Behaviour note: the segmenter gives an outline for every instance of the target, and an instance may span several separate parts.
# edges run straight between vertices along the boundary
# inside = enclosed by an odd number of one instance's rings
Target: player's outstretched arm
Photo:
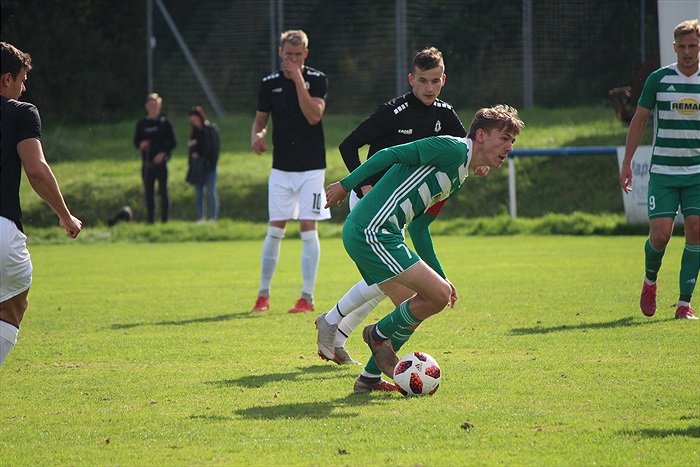
[[[51,208],[59,217],[61,226],[66,229],[67,235],[75,239],[82,229],[82,222],[71,214],[66,205],[55,177],[51,169],[45,159],[40,140],[33,138],[22,140],[17,146],[17,150],[28,179],[34,190]]]
[[[349,173],[361,165],[359,149],[366,145],[371,146],[372,143],[381,141],[393,134],[395,120],[393,117],[393,108],[389,108],[383,103],[373,114],[357,126],[339,145],[339,150]]]
[[[386,148],[381,150],[376,153],[364,163],[362,164],[342,180],[343,186],[351,189],[359,184],[370,176],[394,164],[407,161],[414,162],[415,164],[419,163],[419,156],[414,143],[408,143],[403,145]]]
[[[407,225],[407,230],[410,236],[417,254],[427,265],[442,277],[446,277],[445,273],[435,251],[429,227],[436,218],[446,201],[443,200],[416,217]]]

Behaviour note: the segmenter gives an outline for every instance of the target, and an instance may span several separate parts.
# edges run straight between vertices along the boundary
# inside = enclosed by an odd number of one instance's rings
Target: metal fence
[[[277,66],[276,53],[278,33],[284,29],[305,29],[310,39],[308,65],[326,72],[330,82],[327,112],[339,114],[368,114],[376,105],[408,89],[407,76],[412,55],[424,47],[435,46],[442,50],[446,61],[447,84],[441,97],[463,110],[504,102],[518,106],[535,105],[549,107],[610,102],[609,89],[628,85],[645,60],[658,56],[656,0],[435,0],[428,2],[405,0],[201,0],[147,0],[153,7],[148,44],[152,59],[151,88],[165,96],[170,110],[183,110],[196,103],[215,110],[218,102],[223,113],[255,112],[259,80]],[[203,86],[203,78],[210,87]]]

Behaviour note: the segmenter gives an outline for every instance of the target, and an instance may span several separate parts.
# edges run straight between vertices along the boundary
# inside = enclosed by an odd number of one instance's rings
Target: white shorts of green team
[[[4,217],[0,217],[0,303],[12,298],[29,289],[32,282],[32,265],[29,253],[26,244],[27,236],[19,230],[14,222]]]
[[[331,217],[330,210],[324,208],[326,203],[325,188],[325,170],[321,169],[299,172],[290,172],[272,169],[268,181],[268,208],[270,221],[278,221],[294,219],[309,220],[325,220]]]

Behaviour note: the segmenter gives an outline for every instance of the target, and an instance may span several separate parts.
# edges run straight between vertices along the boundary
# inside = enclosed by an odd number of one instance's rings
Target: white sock
[[[353,312],[353,311],[367,302],[367,300],[362,292],[363,289],[367,288],[367,284],[364,280],[360,280],[349,290],[325,316],[326,321],[331,325],[339,324],[343,318]]]
[[[302,292],[313,297],[315,283],[320,257],[320,245],[317,230],[308,230],[300,233],[302,243],[301,264],[302,280],[303,278]]]
[[[382,294],[366,302],[342,319],[338,326],[338,331],[336,332],[335,347],[343,347],[350,334],[364,321],[374,308],[386,298],[386,295]]]
[[[4,321],[0,321],[0,365],[1,367],[16,343],[19,329],[15,326]]]
[[[381,289],[378,284],[367,285],[367,283],[362,279],[361,284],[358,282],[360,292],[367,302],[375,298],[380,297],[386,297],[385,293]]]
[[[380,301],[386,296],[376,283],[370,286],[363,280],[360,280],[351,288],[325,316],[326,321],[332,325],[339,324],[345,317],[350,315],[368,302],[380,297]],[[366,312],[370,313],[371,309]]]
[[[262,253],[261,268],[260,291],[259,295],[268,296],[271,282],[273,276],[277,265],[280,253],[281,240],[284,237],[285,229],[271,226],[268,226],[268,231],[263,244]]]
[[[364,369],[361,373],[361,377],[362,376],[373,379],[380,378],[381,378],[382,374],[381,372],[378,374],[373,374],[369,373],[365,370]]]

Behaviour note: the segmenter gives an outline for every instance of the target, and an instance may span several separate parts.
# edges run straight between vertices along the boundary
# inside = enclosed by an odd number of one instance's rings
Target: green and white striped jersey
[[[435,204],[448,198],[459,191],[467,176],[472,144],[471,139],[446,136],[432,136],[409,143],[387,148],[378,152],[340,182],[346,190],[350,190],[369,175],[390,166],[392,167],[379,181],[366,196],[362,198],[347,217],[370,230],[385,229],[390,232],[399,233],[403,227]]]
[[[655,128],[650,172],[673,175],[700,174],[700,72],[689,77],[678,71],[676,63],[652,72],[645,84],[637,105],[654,111],[654,124]]]

